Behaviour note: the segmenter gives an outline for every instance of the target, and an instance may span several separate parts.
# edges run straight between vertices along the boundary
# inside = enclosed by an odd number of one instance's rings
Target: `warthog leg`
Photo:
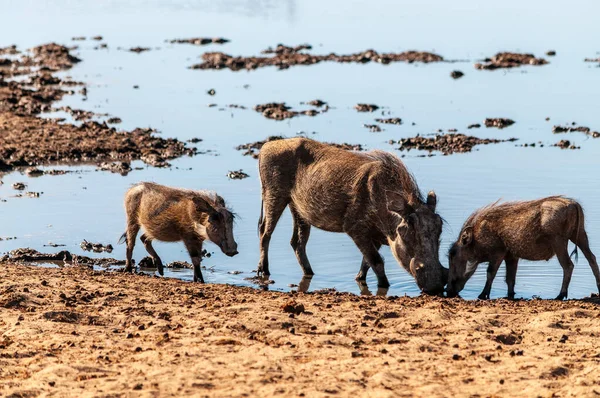
[[[315,275],[312,269],[306,254],[306,246],[310,235],[311,225],[305,222],[299,215],[293,206],[290,203],[290,208],[293,218],[293,234],[290,243],[295,252],[298,261],[303,271],[304,275],[309,276]]]
[[[493,281],[500,266],[505,256],[503,255],[489,262],[487,270],[487,278],[486,283],[482,292],[478,297],[479,299],[484,300],[489,299],[492,285]]]
[[[552,245],[552,246],[557,256],[559,262],[563,269],[563,279],[560,294],[556,298],[556,300],[562,300],[568,297],[568,287],[570,283],[571,278],[574,267],[574,265],[571,260],[568,251],[568,240],[560,237],[556,237]]]
[[[600,273],[598,265],[596,261],[596,257],[591,251],[589,245],[588,237],[586,232],[582,227],[578,234],[576,237],[576,241],[572,239],[573,242],[580,248],[587,260],[594,275],[596,282],[599,293],[600,291]]]
[[[126,250],[126,263],[125,272],[132,272],[133,270],[132,257],[136,239],[137,235],[139,231],[140,227],[137,221],[132,220],[128,217],[127,223],[126,238],[127,249]]]
[[[257,272],[258,270],[258,275],[268,276],[270,275],[268,258],[268,252],[270,240],[273,232],[280,217],[288,203],[284,200],[278,198],[270,199],[267,193],[263,193],[264,203],[264,217],[261,221],[259,226],[260,240],[260,257]]]
[[[200,263],[201,263],[202,241],[196,238],[190,238],[192,237],[184,239],[184,243],[187,249],[192,261],[194,272],[193,281],[196,282],[204,283],[203,275],[202,275]]]
[[[508,291],[507,298],[513,300],[515,296],[514,288],[516,280],[516,275],[518,264],[519,259],[509,254],[505,257],[506,273],[506,282],[508,287]]]
[[[360,268],[359,273],[356,275],[355,280],[360,283],[366,281],[366,277],[370,266],[365,257],[363,255],[363,257]],[[382,246],[378,244],[374,244],[376,251],[377,249],[378,252],[381,247]]]
[[[163,264],[160,258],[151,244],[152,240],[148,238],[144,233],[140,238],[145,247],[147,252],[149,253],[152,258],[154,263],[157,268],[160,275],[162,276],[164,275],[164,271]]]
[[[378,251],[378,247],[371,242],[370,239],[364,237],[362,231],[357,233],[357,235],[349,234],[363,255],[363,259],[365,259],[368,265],[372,268],[378,279],[378,287],[383,288],[388,288],[390,285],[385,272],[384,261]],[[361,272],[362,270],[362,264],[361,266]]]

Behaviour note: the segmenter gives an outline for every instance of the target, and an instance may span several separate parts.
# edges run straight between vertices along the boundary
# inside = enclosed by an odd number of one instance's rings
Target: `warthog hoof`
[[[563,300],[567,298],[567,292],[562,292],[554,299],[557,300]]]
[[[478,299],[483,300],[488,300],[490,298],[489,293],[483,292],[478,296]]]

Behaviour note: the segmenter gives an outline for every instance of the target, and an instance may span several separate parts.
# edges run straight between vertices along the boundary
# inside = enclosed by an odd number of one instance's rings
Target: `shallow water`
[[[16,236],[16,240],[0,241],[0,252],[28,246],[43,251],[69,250],[82,255],[79,243],[85,240],[116,245],[112,257],[125,258],[125,248],[114,244],[124,229],[123,194],[134,182],[147,181],[195,189],[212,189],[220,193],[240,216],[235,232],[240,254],[232,259],[224,256],[214,244],[206,247],[215,254],[204,262],[207,282],[247,284],[258,261],[256,225],[260,208],[260,189],[256,161],[235,150],[234,146],[278,134],[291,137],[301,133],[322,141],[357,143],[402,154],[386,141],[453,128],[479,137],[500,138],[517,137],[520,141],[478,147],[473,153],[428,157],[411,150],[404,159],[424,192],[434,188],[438,196],[438,211],[446,220],[440,254],[446,266],[445,253],[467,216],[475,209],[500,198],[507,200],[530,199],[560,193],[578,199],[584,207],[592,251],[600,254],[600,188],[597,168],[600,142],[579,133],[552,135],[552,125],[573,122],[600,130],[597,95],[600,79],[600,68],[582,59],[597,56],[595,18],[600,8],[594,1],[575,2],[567,8],[560,2],[504,2],[495,4],[465,1],[423,1],[413,5],[391,1],[367,2],[329,1],[146,1],[78,2],[62,0],[12,2],[3,7],[0,46],[16,44],[22,49],[50,41],[80,46],[75,54],[84,60],[66,74],[89,84],[87,101],[78,95],[65,97],[61,104],[121,117],[119,128],[156,127],[164,137],[203,138],[198,148],[215,152],[173,160],[171,169],[150,168],[137,161],[132,166],[144,167],[124,177],[87,166],[70,167],[79,173],[31,178],[16,172],[3,177],[0,187],[1,237]],[[314,53],[351,53],[372,48],[381,52],[410,50],[433,51],[457,63],[366,65],[327,63],[279,71],[270,67],[249,72],[188,70],[204,51],[222,51],[235,55],[254,55],[277,43],[292,44],[312,43]],[[313,230],[307,251],[316,273],[310,289],[331,288],[359,293],[354,278],[362,258],[348,236]],[[298,284],[302,275],[290,245],[291,219],[286,210],[272,239],[270,253],[273,289],[290,289],[289,284]],[[517,296],[553,298],[559,291],[563,270],[554,258],[548,262],[520,262],[516,286]],[[328,102],[333,109],[314,118],[302,116],[283,122],[268,120],[250,108],[259,103],[283,101],[297,109],[307,108],[298,103],[318,98]],[[493,71],[477,71],[471,65],[478,60],[504,50],[528,52],[548,58],[550,65]],[[419,294],[412,277],[397,265],[387,247],[383,248],[391,295]],[[381,114],[358,113],[352,107],[358,102],[377,104],[405,122],[402,126],[384,125],[382,133],[371,133],[362,126]],[[595,290],[594,278],[582,255],[570,283],[570,297],[584,297]],[[165,43],[166,39],[216,35],[232,40],[224,45],[195,46]],[[509,117],[518,123],[506,129],[465,129],[468,124],[481,123],[485,117]],[[164,262],[188,259],[182,244],[155,243]],[[485,265],[481,265],[462,293],[464,298],[476,298],[485,282]],[[43,191],[40,198],[15,198],[12,182],[25,181],[29,191]],[[71,42],[71,37],[103,35],[109,50],[93,50],[98,41]],[[503,265],[498,274],[491,295],[497,298],[506,294]],[[548,146],[564,138],[581,146],[581,150],[564,150]],[[251,176],[244,180],[228,180],[226,172],[242,168]],[[167,271],[167,276],[191,280],[191,271]],[[138,46],[153,48],[139,55],[116,49]],[[542,141],[545,147],[525,148],[514,145]],[[138,242],[133,256],[139,261],[146,253]],[[456,68],[466,75],[457,81],[448,76]],[[241,104],[249,109],[220,109],[227,104]],[[67,245],[61,248],[43,247],[49,242]],[[556,58],[543,55],[549,49],[557,50]],[[375,289],[376,281],[370,273],[368,283]],[[216,96],[205,94],[214,87]]]

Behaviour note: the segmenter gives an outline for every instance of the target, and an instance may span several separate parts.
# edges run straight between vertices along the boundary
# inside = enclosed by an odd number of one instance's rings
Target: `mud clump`
[[[105,245],[99,243],[95,243],[89,242],[85,239],[80,243],[80,247],[85,251],[92,251],[96,253],[100,253],[105,252],[110,253],[113,251],[113,247],[111,244]]]
[[[277,55],[286,54],[295,54],[301,51],[306,50],[311,50],[312,46],[308,44],[302,44],[294,47],[288,46],[282,44],[278,44],[275,49],[270,47],[267,49],[260,52],[263,54],[279,54]]]
[[[580,147],[572,143],[568,140],[560,140],[560,141],[553,145],[553,146],[558,147],[562,149],[569,149],[573,150],[580,149]]]
[[[325,107],[323,110],[319,111],[312,109],[301,111],[294,111],[288,106],[284,103],[268,103],[256,105],[253,109],[258,112],[262,113],[263,116],[269,119],[277,120],[279,121],[295,117],[299,115],[314,116],[320,113],[324,113],[328,111],[328,107]]]
[[[502,334],[495,336],[494,340],[500,343],[505,345],[509,345],[520,344],[522,341],[522,336],[511,333],[512,334]]]
[[[590,136],[594,138],[596,138],[600,137],[600,132],[594,131],[592,131],[589,127],[581,126],[576,127],[564,126],[554,125],[552,131],[554,134],[565,133],[580,132]]]
[[[190,44],[200,46],[211,44],[223,44],[229,42],[230,40],[223,38],[218,37],[214,38],[199,37],[199,38],[174,39],[168,41],[169,43],[174,44]]]
[[[600,58],[586,58],[585,57],[584,62],[589,62],[596,63],[596,62],[600,63]]]
[[[20,182],[15,182],[14,184],[13,182],[12,188],[16,190],[22,190],[26,189],[27,184]]]
[[[477,123],[476,124],[472,124],[467,127],[468,129],[479,128],[481,127],[481,124]]]
[[[454,70],[456,71],[452,71],[450,75],[453,79],[458,79],[464,76],[464,73],[462,71]]]
[[[460,153],[471,152],[476,145],[485,145],[495,143],[509,142],[516,141],[516,137],[504,140],[496,139],[483,139],[472,136],[468,136],[463,134],[445,134],[432,137],[427,137],[419,136],[403,139],[396,141],[390,141],[391,144],[399,144],[398,150],[403,151],[410,151],[411,149],[422,150],[431,152],[436,151],[442,152],[444,156],[456,153]]]
[[[265,56],[236,57],[220,52],[208,52],[202,55],[203,62],[190,66],[190,69],[229,69],[233,71],[246,70],[252,70],[263,67],[274,66],[282,70],[297,65],[312,65],[322,62],[357,63],[364,63],[375,62],[386,64],[393,62],[419,62],[426,63],[443,61],[443,57],[436,54],[426,52],[410,51],[399,53],[378,53],[373,50],[369,50],[354,54],[340,55],[333,53],[325,55],[315,55],[306,53],[301,51],[311,49],[311,45],[304,45],[293,47],[279,45],[274,49],[270,48],[262,52],[266,55],[273,55],[269,57]]]
[[[110,171],[112,173],[116,173],[124,176],[129,175],[127,174],[133,170],[128,162],[103,162],[98,165],[98,170],[106,171]]]
[[[327,103],[319,99],[314,99],[316,100],[312,100],[305,103],[308,105],[309,105],[317,107],[321,107],[325,105],[327,105]]]
[[[400,118],[378,118],[374,120],[377,121],[375,122],[386,124],[390,124],[401,125],[402,123],[402,119]]]
[[[383,130],[378,125],[374,124],[364,124],[363,126],[368,129],[369,129],[370,132],[380,132]]]
[[[506,118],[486,118],[484,121],[484,125],[489,128],[494,127],[501,129],[509,126],[515,123],[513,120]]]
[[[546,53],[547,56],[554,56],[556,55],[556,51],[552,50],[548,50]]]
[[[193,265],[187,262],[183,261],[175,261],[170,263],[169,263],[165,266],[166,268],[175,269],[193,269]]]
[[[305,307],[302,303],[298,303],[294,300],[290,300],[281,306],[282,311],[286,313],[291,313],[296,315],[300,315],[300,314],[305,312]]]
[[[118,117],[112,117],[108,119],[105,121],[109,124],[120,124],[122,121],[122,119]]]
[[[263,145],[267,142],[283,139],[286,137],[280,136],[270,136],[265,140],[239,145],[235,149],[239,151],[244,151],[243,154],[245,156],[251,156],[255,159],[258,159],[259,152]],[[325,143],[331,145],[337,148],[353,151],[361,151],[365,150],[361,144],[337,143]]]
[[[474,65],[476,69],[485,70],[493,70],[503,68],[512,68],[519,67],[523,65],[544,65],[549,62],[542,58],[537,58],[532,54],[526,54],[506,52],[501,52],[491,58],[487,58],[481,63],[477,63]]]
[[[136,53],[139,53],[137,54],[144,52],[149,51],[152,49],[145,47],[141,47],[137,46],[139,47],[134,47],[129,49],[128,51]]]
[[[380,108],[378,107],[380,106],[373,104],[368,104],[360,103],[354,106],[354,108],[359,112],[373,112]]]
[[[42,253],[36,250],[29,248],[21,248],[10,251],[7,255],[0,257],[0,263],[25,263],[52,262],[67,263],[75,265],[89,266],[90,267],[95,265],[98,266],[125,265],[125,260],[119,260],[112,258],[92,258],[85,256],[75,255],[65,250],[55,253]]]
[[[249,175],[241,170],[242,169],[235,171],[230,171],[226,174],[229,179],[238,180],[244,179],[249,177]]]

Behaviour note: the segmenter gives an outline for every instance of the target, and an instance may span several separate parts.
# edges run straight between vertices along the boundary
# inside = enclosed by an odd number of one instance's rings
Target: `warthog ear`
[[[207,213],[209,214],[216,213],[216,211],[212,205],[205,199],[201,197],[198,196],[193,198],[194,205],[197,212]]]
[[[393,191],[386,191],[386,204],[388,211],[401,215],[403,214],[412,213],[413,211],[412,207],[409,205],[401,194]]]
[[[437,202],[437,198],[436,195],[434,191],[430,191],[427,196],[426,204],[434,213],[435,211],[436,206]]]
[[[473,228],[471,227],[466,227],[462,233],[461,234],[460,238],[460,242],[462,246],[466,246],[470,244],[472,242],[473,238]]]

